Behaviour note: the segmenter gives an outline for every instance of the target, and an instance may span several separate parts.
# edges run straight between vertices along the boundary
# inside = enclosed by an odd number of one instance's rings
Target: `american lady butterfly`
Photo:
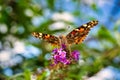
[[[97,25],[98,23],[98,21],[96,20],[94,20],[89,22],[85,24],[84,24],[79,27],[75,29],[65,36],[61,36],[57,37],[49,34],[45,34],[37,32],[34,32],[31,34],[37,38],[43,39],[44,40],[48,42],[49,43],[57,45],[66,44],[81,44],[79,43],[83,42],[84,38],[85,39],[89,32],[91,28]]]

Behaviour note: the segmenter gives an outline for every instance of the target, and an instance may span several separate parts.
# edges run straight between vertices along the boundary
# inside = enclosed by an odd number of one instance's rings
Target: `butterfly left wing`
[[[98,23],[98,21],[96,20],[92,21],[91,21],[77,28],[72,31],[66,36],[68,44],[74,44],[72,43],[78,44],[82,42],[83,42],[84,38],[85,39],[89,32],[91,28],[97,25]]]
[[[37,38],[45,40],[45,41],[54,45],[59,45],[59,38],[55,36],[47,34],[45,34],[37,32],[33,32],[32,35]]]

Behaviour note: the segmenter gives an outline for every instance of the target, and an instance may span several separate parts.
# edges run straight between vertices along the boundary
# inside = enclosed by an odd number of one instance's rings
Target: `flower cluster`
[[[53,56],[54,64],[58,64],[60,62],[64,64],[70,64],[71,62],[71,61],[75,60],[75,61],[79,60],[79,55],[80,55],[79,51],[75,50],[69,54],[68,54],[66,50],[65,52],[66,46],[64,45],[62,45],[61,48],[56,48],[51,52],[53,52]]]

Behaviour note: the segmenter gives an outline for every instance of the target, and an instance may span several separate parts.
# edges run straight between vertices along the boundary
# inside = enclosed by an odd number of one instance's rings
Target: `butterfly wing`
[[[47,34],[45,34],[37,32],[33,32],[32,35],[37,38],[42,39],[45,41],[54,45],[59,45],[59,38],[55,36]]]
[[[68,44],[72,44],[73,43],[78,44],[82,42],[83,42],[84,38],[85,39],[89,32],[91,28],[97,25],[98,23],[98,21],[96,20],[92,21],[91,21],[77,28],[72,31],[66,36]]]

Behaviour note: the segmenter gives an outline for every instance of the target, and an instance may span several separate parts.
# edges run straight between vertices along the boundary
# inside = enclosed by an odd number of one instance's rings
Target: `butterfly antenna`
[[[69,29],[71,27],[70,24],[67,28]]]
[[[71,28],[70,24],[68,27],[67,25],[66,31],[67,31]]]

